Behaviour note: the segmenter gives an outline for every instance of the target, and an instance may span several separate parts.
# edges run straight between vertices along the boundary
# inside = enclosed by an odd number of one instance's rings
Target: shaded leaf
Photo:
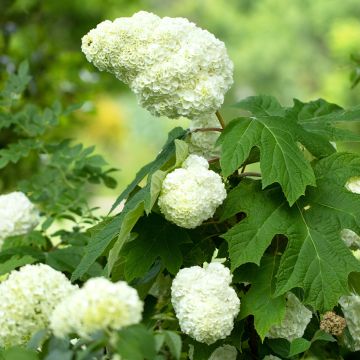
[[[150,331],[146,329],[145,325],[138,324],[140,325],[134,325],[127,327],[122,330],[118,332],[117,351],[121,356],[125,360],[150,360],[155,358],[156,354],[155,345],[155,341],[154,337]]]
[[[147,217],[142,218],[135,227],[134,231],[138,233],[138,237],[127,244],[126,251],[125,274],[127,280],[130,281],[135,278],[144,275],[155,261],[157,257],[160,257],[164,265],[170,273],[175,274],[179,269],[182,263],[182,254],[179,248],[181,244],[190,241],[188,236],[185,230],[168,222],[160,216],[155,214],[152,214]]]
[[[249,280],[251,283],[251,289],[241,298],[240,318],[242,319],[250,315],[254,316],[255,329],[263,341],[271,326],[281,323],[285,315],[285,309],[286,303],[285,296],[274,297],[275,285],[275,277],[279,261],[279,257],[275,257],[265,256],[262,260],[261,265]],[[246,272],[246,267],[244,269]]]

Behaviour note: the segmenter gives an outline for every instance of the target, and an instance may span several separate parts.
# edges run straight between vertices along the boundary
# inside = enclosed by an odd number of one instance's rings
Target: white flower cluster
[[[360,261],[360,249],[356,249],[358,250],[353,250],[352,252],[355,258]]]
[[[360,351],[360,296],[356,294],[352,294],[348,296],[342,296],[339,301],[346,321],[349,332],[353,340],[351,341],[345,337],[345,343],[354,351]]]
[[[38,264],[36,265],[27,265],[16,271],[12,271],[7,279],[0,284],[0,347],[7,347],[17,345],[25,345],[36,332],[47,327],[49,323],[50,316],[56,305],[66,297],[76,290],[76,286],[72,285],[65,275],[44,264]]]
[[[348,248],[353,247],[360,248],[360,237],[353,231],[349,229],[343,229],[341,232],[341,237],[342,239],[345,243]]]
[[[217,207],[222,204],[226,196],[226,191],[220,175],[208,169],[209,165],[205,158],[195,155],[190,155],[184,162],[181,168],[176,169],[167,175],[163,181],[162,188],[158,201],[159,206],[166,219],[181,227],[188,228],[194,228],[200,225],[203,221],[208,219],[213,216]]]
[[[284,338],[290,341],[302,337],[303,334],[312,317],[312,312],[305,307],[298,299],[294,294],[288,293],[286,297],[287,301],[286,306],[285,316],[281,324],[272,326],[267,335],[268,338]]]
[[[104,278],[92,278],[86,282],[82,288],[61,302],[55,309],[51,317],[50,326],[56,337],[64,337],[69,334],[76,333],[82,337],[86,337],[99,330],[112,329],[116,330],[129,325],[139,323],[142,317],[143,304],[138,295],[136,290],[129,286],[126,282],[121,282],[113,283]]]
[[[347,190],[348,190],[353,193],[358,194],[360,194],[360,177],[353,177],[349,179],[345,186]]]
[[[215,144],[221,132],[215,131],[198,131],[194,132],[193,130],[197,129],[206,128],[219,128],[219,123],[217,119],[215,113],[210,115],[196,118],[191,121],[190,130],[192,130],[190,137],[190,141],[189,148],[190,153],[202,156],[208,159],[219,155],[219,149],[216,149]]]
[[[350,229],[343,229],[341,232],[341,237],[344,242],[345,242],[346,246],[350,248],[351,247],[360,248],[360,237],[355,232]],[[360,194],[360,177],[353,177],[348,180],[345,186],[347,190],[351,192],[356,194]]]
[[[219,347],[211,354],[208,360],[236,360],[237,356],[237,351],[235,347],[227,344],[226,345]]]
[[[30,201],[23,192],[14,192],[0,196],[0,249],[6,237],[25,234],[34,228],[39,222],[39,213],[35,206]]]
[[[163,115],[172,118],[183,116],[190,118],[212,113],[219,109],[224,100],[224,96],[233,83],[233,65],[228,56],[224,43],[207,31],[199,28],[194,24],[183,18],[161,18],[151,13],[141,11],[128,18],[117,18],[112,22],[107,20],[99,24],[82,38],[82,49],[88,61],[93,63],[100,71],[105,70],[111,72],[119,79],[130,86],[131,90],[136,94],[141,105],[157,116]]]
[[[230,285],[232,280],[232,276],[228,268],[218,262],[212,262],[209,264],[205,264],[203,268],[197,266],[181,269],[178,273],[173,281],[171,289],[171,300],[182,331],[198,341],[207,344],[211,344],[220,339],[226,338],[232,331],[234,324],[234,319],[238,314],[240,307],[240,301],[235,291]]]

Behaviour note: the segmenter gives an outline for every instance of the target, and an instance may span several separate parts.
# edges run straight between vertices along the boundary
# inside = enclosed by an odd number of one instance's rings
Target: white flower
[[[354,256],[354,257],[360,261],[360,249],[356,249],[358,250],[353,250],[352,252]]]
[[[215,144],[221,132],[215,131],[193,131],[190,136],[190,140],[189,149],[190,153],[199,155],[208,158],[215,157],[219,155],[219,149],[215,148]],[[193,130],[203,128],[219,128],[220,126],[215,114],[205,116],[194,119],[191,121],[190,130]]]
[[[63,300],[55,309],[51,317],[50,327],[57,337],[64,337],[69,334],[76,333],[82,337],[87,337],[98,330],[113,329],[117,330],[128,325],[139,323],[142,317],[143,304],[138,295],[136,290],[129,286],[126,282],[121,282],[113,283],[104,278],[92,278],[86,282],[82,288],[69,297]]]
[[[356,294],[352,294],[348,296],[342,296],[339,301],[347,324],[347,327],[352,338],[351,341],[345,337],[344,339],[347,346],[354,351],[360,351],[360,296]]]
[[[290,341],[302,337],[303,334],[312,317],[312,312],[305,307],[298,299],[294,294],[288,292],[286,307],[285,316],[281,324],[272,326],[267,335],[268,338],[284,338]]]
[[[49,323],[49,318],[56,305],[76,289],[65,276],[65,275],[44,264],[39,264],[35,265],[27,265],[23,267],[18,271],[12,271],[7,279],[0,283],[0,346],[7,347],[17,345],[25,345],[36,332],[47,327]]]
[[[235,347],[227,344],[225,345],[217,348],[211,355],[208,360],[236,360],[237,356],[237,351]]]
[[[39,222],[39,213],[35,206],[30,201],[23,192],[14,192],[0,196],[0,249],[6,237],[25,234],[32,230]]]
[[[159,206],[166,219],[181,227],[188,228],[194,228],[198,226],[205,220],[211,218],[214,214],[217,207],[221,205],[226,196],[226,190],[221,178],[218,174],[208,169],[209,166],[207,160],[196,155],[190,155],[185,161],[181,168],[176,169],[167,175],[163,181],[162,188],[158,201]]]
[[[183,18],[161,18],[151,13],[141,11],[130,17],[117,19],[112,22],[107,20],[99,24],[82,38],[82,49],[88,61],[93,63],[100,70],[105,70],[112,73],[119,79],[130,86],[131,90],[136,94],[141,105],[157,116],[163,115],[172,118],[183,116],[190,118],[212,113],[219,109],[224,100],[224,96],[233,83],[233,65],[228,56],[224,43],[207,31],[199,28],[194,24]]]
[[[281,360],[280,358],[273,355],[267,355],[262,359],[265,360]]]
[[[180,270],[173,281],[171,291],[171,300],[182,331],[196,340],[207,344],[211,344],[220,339],[226,338],[232,331],[234,324],[234,319],[238,314],[240,307],[240,301],[231,285],[232,276],[228,268],[218,262],[213,262],[203,267],[195,266]]]
[[[353,193],[358,194],[360,194],[360,177],[353,177],[349,179],[349,181],[345,184],[346,189]]]
[[[345,243],[348,248],[353,247],[360,248],[360,237],[353,231],[349,229],[343,229],[341,232],[341,237],[342,239]]]

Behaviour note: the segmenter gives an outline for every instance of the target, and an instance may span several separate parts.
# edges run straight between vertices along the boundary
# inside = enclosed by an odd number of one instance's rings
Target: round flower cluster
[[[290,341],[302,337],[303,334],[312,317],[312,312],[305,307],[298,299],[294,294],[288,293],[286,297],[287,302],[286,305],[285,317],[279,325],[272,326],[267,335],[268,338],[284,338]]]
[[[55,309],[51,317],[50,326],[56,337],[64,337],[69,334],[76,333],[82,337],[87,337],[99,330],[112,329],[116,330],[129,325],[139,323],[142,317],[143,304],[136,291],[125,282],[113,283],[104,278],[92,278],[86,282],[82,289],[77,291],[69,297],[63,300]]]
[[[210,128],[219,128],[219,123],[217,119],[215,113],[210,115],[196,118],[191,121],[190,129],[191,131],[189,149],[190,153],[199,155],[204,157],[208,159],[219,155],[219,151],[216,147],[215,144],[221,132],[215,131],[193,131],[197,129]]]
[[[0,196],[0,249],[4,240],[4,239],[10,236],[21,235],[25,234],[34,228],[39,222],[39,213],[35,206],[30,201],[23,192],[14,192]]]
[[[227,345],[226,343],[226,345],[219,347],[211,354],[208,360],[236,360],[237,356],[237,351],[235,347],[230,345]]]
[[[232,280],[232,276],[228,268],[218,262],[212,262],[209,264],[205,264],[203,268],[196,266],[180,270],[173,281],[171,289],[171,300],[182,331],[198,341],[209,345],[220,339],[226,338],[232,331],[234,324],[234,319],[238,314],[240,307],[240,301],[230,284]]]
[[[339,301],[345,318],[348,329],[352,339],[350,342],[345,336],[345,343],[354,351],[360,351],[360,296],[356,294],[352,294],[348,296],[342,296]]]
[[[203,221],[208,219],[213,216],[217,207],[222,204],[226,196],[226,190],[221,178],[218,174],[208,169],[209,165],[205,158],[195,155],[190,155],[184,162],[181,168],[176,169],[167,175],[163,181],[162,188],[158,201],[159,206],[166,219],[181,227],[188,228],[194,228],[200,225]]]
[[[190,118],[212,113],[219,109],[224,100],[224,96],[233,83],[233,65],[228,56],[224,43],[207,31],[199,28],[193,23],[184,18],[161,18],[151,13],[141,11],[128,18],[118,18],[112,22],[107,20],[99,24],[82,38],[82,49],[88,61],[93,63],[100,71],[105,70],[112,73],[119,79],[130,86],[131,90],[135,93],[141,105],[157,116],[163,115],[172,118],[183,116]]]
[[[49,319],[52,312],[57,304],[69,295],[76,290],[76,286],[72,285],[65,275],[44,264],[39,264],[35,265],[27,265],[16,271],[12,271],[7,279],[0,284],[0,347],[7,347],[17,345],[25,345],[36,332],[47,327],[49,323]]]

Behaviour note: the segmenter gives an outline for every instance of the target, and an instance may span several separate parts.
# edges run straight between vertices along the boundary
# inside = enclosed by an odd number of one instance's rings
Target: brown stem
[[[222,128],[210,127],[208,128],[197,128],[190,131],[191,133],[196,132],[206,132],[215,131],[222,132],[223,129]]]
[[[209,165],[210,163],[214,163],[218,161],[219,161],[220,158],[218,157],[214,158],[208,160]]]
[[[246,177],[250,176],[255,177],[260,177],[262,176],[261,173],[253,172],[243,172],[243,173],[236,175],[239,177]]]
[[[225,127],[225,122],[222,116],[219,111],[215,111],[217,112],[215,113],[220,124],[223,130]]]

